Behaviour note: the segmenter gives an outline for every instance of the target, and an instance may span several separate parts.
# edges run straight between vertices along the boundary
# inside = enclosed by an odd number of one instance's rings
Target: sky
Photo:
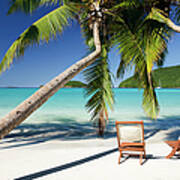
[[[62,72],[67,68],[86,55],[87,49],[83,38],[81,34],[80,28],[78,23],[74,23],[67,27],[64,31],[62,35],[55,40],[51,40],[48,44],[43,44],[40,46],[36,46],[28,48],[25,52],[25,54],[21,59],[15,60],[8,70],[7,70],[0,75],[0,87],[38,87],[46,83]],[[0,32],[0,62],[2,59],[6,52],[13,42],[17,39],[20,34],[34,22],[44,15],[51,11],[53,8],[44,7],[40,8],[31,15],[27,15],[21,12],[18,12],[11,15],[7,15],[8,8],[10,7],[9,0],[0,0],[0,25],[1,23]],[[173,37],[169,42],[168,49],[168,53],[164,67],[169,66],[180,65],[180,34],[175,33]],[[110,61],[110,67],[111,71],[115,74],[120,61],[120,57],[117,51],[113,49],[110,53],[109,57]],[[72,80],[79,80],[85,82],[82,73],[81,73]],[[124,79],[132,75],[132,72],[126,72]],[[122,80],[114,80],[116,88]]]

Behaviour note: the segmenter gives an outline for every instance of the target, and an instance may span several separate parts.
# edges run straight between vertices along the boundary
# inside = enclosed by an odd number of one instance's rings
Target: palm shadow
[[[167,133],[165,135],[165,139],[162,140],[177,140],[180,135],[180,115],[176,115],[178,116],[164,116],[156,120],[152,120],[146,117],[139,118],[144,120],[145,131],[144,129],[145,135],[145,139],[148,139],[156,134],[160,131],[163,130],[163,131],[168,131]],[[168,130],[171,130],[169,131]]]
[[[20,125],[8,135],[6,136],[4,140],[0,142],[0,145],[4,145],[0,149],[5,149],[12,148],[37,144],[53,140],[60,140],[67,141],[72,140],[93,139],[98,138],[97,131],[93,126],[91,122],[77,122],[75,119],[61,118],[56,117],[51,119],[51,121],[46,123],[31,124],[25,123]],[[165,130],[172,129],[172,131],[168,132],[165,140],[176,140],[180,135],[180,116],[166,116],[162,118],[155,120],[151,120],[145,117],[141,117],[138,119],[143,119],[145,127],[144,131],[145,135],[145,140],[146,140],[153,136],[161,130]],[[113,138],[116,137],[115,121],[114,119],[110,119],[103,139]]]
[[[89,139],[98,138],[97,133],[91,123],[80,123],[73,119],[59,118],[54,118],[51,123],[31,124],[23,124],[18,127],[10,134],[6,136],[5,141],[0,143],[3,145],[7,143],[7,146],[0,148],[4,149],[17,147],[26,146],[40,143],[56,139],[57,140],[61,140],[65,141],[72,140]],[[175,129],[166,135],[170,139],[176,139],[180,134],[180,116],[167,116],[160,119],[153,121],[141,117],[140,119],[144,119],[145,129],[145,139],[147,139],[159,132],[161,130]],[[75,161],[62,165],[41,171],[30,174],[29,175],[17,178],[18,179],[33,179],[41,177],[70,168],[74,167],[102,157],[119,150],[116,148],[97,154]],[[116,136],[116,133],[114,119],[111,119],[106,132],[104,138],[111,138]],[[164,159],[165,157],[156,156],[151,155],[147,155],[147,157],[144,161],[143,164],[147,162],[148,160],[152,159]],[[179,157],[173,159],[175,160],[179,159]],[[128,159],[124,159],[123,163],[124,162]]]
[[[53,140],[61,140],[66,141],[73,140],[92,139],[100,137],[97,134],[96,127],[93,127],[92,123],[88,122],[84,123],[78,122],[72,119],[59,118],[55,118],[50,122],[46,123],[30,124],[25,123],[20,125],[8,135],[6,136],[2,142],[0,142],[0,145],[3,145],[0,149],[5,149],[19,147],[37,144]],[[114,123],[109,123],[109,125],[103,138],[106,139],[106,138],[110,138],[115,136],[114,126],[112,124]]]

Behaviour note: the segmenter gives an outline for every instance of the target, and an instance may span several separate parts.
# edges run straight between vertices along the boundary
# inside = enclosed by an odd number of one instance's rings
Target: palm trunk
[[[99,136],[103,137],[106,124],[105,121],[104,116],[104,112],[105,111],[101,110],[99,116],[99,120],[98,124],[99,128],[98,126],[99,130],[98,131]]]
[[[0,120],[0,139],[4,137],[6,135],[28,117],[32,113],[37,109],[44,103],[61,88],[76,75],[85,68],[89,65],[100,55],[101,51],[101,44],[99,34],[99,25],[98,21],[95,21],[93,27],[93,32],[94,42],[96,49],[95,51],[79,61],[70,67],[62,73],[53,79],[51,81],[41,88],[35,93],[23,102],[13,110]]]
[[[148,82],[151,89],[153,89],[152,78],[152,73],[151,72],[147,72]]]

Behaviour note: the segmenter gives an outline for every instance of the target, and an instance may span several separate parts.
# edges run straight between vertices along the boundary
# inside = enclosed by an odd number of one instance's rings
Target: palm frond
[[[141,79],[141,82],[140,82],[144,88],[143,97],[143,101],[142,105],[148,117],[151,117],[153,119],[157,119],[157,115],[159,114],[159,106],[157,98],[155,91],[155,88],[153,83],[152,72],[148,73],[147,68],[146,66],[144,69],[143,75],[145,75],[139,79]]]
[[[118,29],[118,33],[114,35],[114,43],[117,47],[122,55],[120,66],[118,70],[118,75],[122,75],[124,72],[123,68],[127,69],[130,66],[135,65],[135,73],[138,74],[138,78],[140,85],[143,81],[143,86],[141,85],[139,86],[144,88],[143,107],[148,116],[152,118],[156,118],[159,111],[159,108],[153,84],[153,80],[151,76],[152,69],[154,64],[158,64],[159,61],[162,57],[162,55],[167,47],[167,41],[169,36],[168,31],[164,25],[152,20],[143,20],[145,16],[146,15],[142,16],[144,12],[140,12],[134,13],[134,17],[128,17],[126,11],[124,17],[123,15],[117,19],[119,23],[117,27]],[[134,22],[134,18],[137,19]]]
[[[162,57],[164,53],[164,52],[167,48],[167,41],[169,40],[170,34],[168,30],[165,26],[161,25],[154,21],[148,21],[145,25],[144,23],[144,28],[142,28],[144,38],[144,42],[143,43],[145,48],[144,49],[146,61],[147,66],[147,70],[149,73],[151,72],[155,62],[156,64]]]
[[[11,0],[11,5],[8,11],[8,14],[11,14],[15,12],[20,11],[27,13],[31,13],[38,8],[43,5],[52,5],[61,4],[62,0]]]
[[[140,6],[141,2],[138,0],[132,0],[134,1],[130,0],[125,0],[127,1],[123,1],[115,4],[110,10],[111,11],[116,11],[120,9],[124,9],[122,10],[132,8],[139,6]]]
[[[168,19],[165,13],[164,15],[164,11],[161,10],[156,8],[151,8],[151,11],[146,18],[146,19],[150,19],[158,21],[160,23],[165,23],[166,24],[169,19],[169,17]]]
[[[177,7],[173,9],[172,15],[174,18],[175,22],[179,24],[180,22],[180,6],[177,6]]]
[[[122,52],[121,55],[120,63],[117,70],[116,75],[117,78],[121,78],[122,79],[123,78],[126,71],[131,70],[132,70],[132,66],[133,67],[131,63],[127,63],[123,58],[123,57],[124,56]]]
[[[90,97],[86,105],[86,109],[87,108],[89,113],[91,113],[91,118],[92,120],[96,120],[99,116],[99,115],[103,110],[103,116],[105,116],[107,120],[108,116],[108,106],[111,110],[113,108],[112,105],[113,107],[114,98],[112,90],[112,82],[107,60],[107,52],[105,47],[102,47],[103,50],[100,58],[98,59],[89,67],[84,72],[85,79],[87,83],[86,93],[86,97]]]
[[[72,7],[66,6],[68,5],[64,5],[54,10],[37,21],[22,33],[19,37],[11,46],[6,53],[3,59],[0,64],[0,72],[5,71],[10,65],[13,61],[14,58],[17,58],[23,55],[26,48],[34,44],[39,44],[40,41],[45,42],[43,41],[48,42],[51,38],[55,38],[57,33],[61,33],[63,30],[63,28],[69,24],[69,19],[73,17],[76,10]]]
[[[158,67],[162,67],[164,65],[166,54],[167,56],[168,52],[167,46],[164,51],[162,53],[160,59],[159,58],[157,62],[156,63],[156,64]]]

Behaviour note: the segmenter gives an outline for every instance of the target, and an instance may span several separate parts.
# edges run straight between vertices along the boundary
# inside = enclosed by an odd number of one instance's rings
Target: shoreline
[[[21,89],[27,89],[25,88],[30,89],[32,88],[33,89],[38,89],[42,87],[0,87],[0,89],[17,89],[15,88],[19,89],[23,88]],[[128,87],[114,87],[111,89],[137,89],[142,90],[143,88]],[[67,86],[67,87],[60,88],[63,89],[86,89],[86,87],[71,87]],[[160,88],[155,88],[155,90],[167,89],[171,89],[169,90],[174,89],[178,89],[179,91],[180,87],[168,88],[169,87],[164,88],[162,87]]]
[[[0,180],[25,179],[31,179],[52,180],[100,180],[123,179],[132,180],[152,180],[156,179],[163,180],[167,180],[171,179],[176,180],[180,179],[179,169],[180,165],[180,159],[176,156],[169,160],[164,157],[171,152],[171,148],[163,141],[172,139],[176,140],[180,133],[179,91],[175,90],[160,91],[164,95],[168,95],[169,99],[163,97],[162,100],[166,100],[166,104],[162,104],[162,113],[156,121],[152,121],[145,117],[141,109],[139,93],[132,89],[126,98],[122,98],[126,96],[118,96],[120,100],[116,107],[117,109],[111,117],[109,123],[108,131],[104,139],[97,138],[96,131],[88,121],[89,117],[84,109],[83,97],[81,93],[83,91],[78,90],[64,90],[58,93],[56,98],[51,100],[36,113],[36,112],[28,119],[14,130],[5,138],[0,141],[0,165],[1,171],[0,176]],[[116,133],[114,124],[115,120],[144,120],[145,126],[145,139],[147,155],[147,159],[141,167],[139,164],[139,158],[123,158],[123,163],[119,165],[117,164],[119,154],[117,147]],[[21,100],[23,90],[2,90],[4,95],[1,102],[2,114],[10,107],[15,106],[17,102]],[[35,90],[25,90],[25,96],[29,94]],[[117,92],[121,92],[126,94],[127,90],[118,89]],[[7,91],[9,94],[6,99]]]

